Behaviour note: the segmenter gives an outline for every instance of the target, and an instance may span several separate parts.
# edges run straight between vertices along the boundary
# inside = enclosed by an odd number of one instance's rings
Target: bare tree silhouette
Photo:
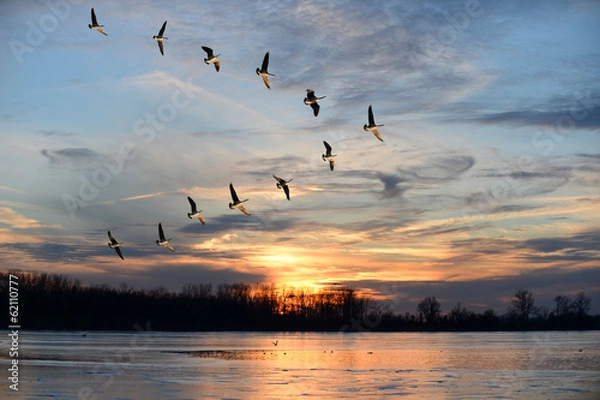
[[[441,304],[437,300],[435,296],[424,298],[419,304],[418,302],[417,309],[418,313],[424,317],[425,321],[429,324],[435,323],[439,318],[441,311]]]
[[[554,298],[555,305],[556,303],[554,312],[556,317],[563,318],[567,317],[571,314],[573,310],[572,301],[568,296],[559,295]]]
[[[579,321],[584,321],[587,316],[590,310],[591,306],[591,299],[582,291],[577,294],[572,304],[574,312],[577,317]]]
[[[521,328],[526,328],[529,323],[529,316],[535,313],[535,300],[532,293],[528,290],[524,289],[518,289],[515,293],[511,301],[511,304],[508,308],[509,313],[517,318],[521,325]]]

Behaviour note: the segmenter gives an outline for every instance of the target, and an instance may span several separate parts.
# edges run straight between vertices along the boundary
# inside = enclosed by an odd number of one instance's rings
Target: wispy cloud
[[[0,186],[0,190],[8,191],[9,192],[20,193],[25,193],[17,189],[5,186]]]
[[[34,219],[26,217],[18,213],[12,209],[8,207],[0,207],[0,223],[3,223],[17,229],[26,229],[47,227],[52,228],[59,228],[59,225],[45,225]]]
[[[41,149],[40,154],[48,159],[51,167],[59,169],[71,169],[92,168],[97,161],[100,155],[91,149],[85,148],[64,148],[56,150]]]

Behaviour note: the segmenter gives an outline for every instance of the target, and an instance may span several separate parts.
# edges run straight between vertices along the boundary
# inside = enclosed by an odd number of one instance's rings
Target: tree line
[[[469,310],[459,303],[448,312],[443,312],[441,303],[433,296],[418,302],[415,313],[396,313],[385,304],[351,287],[335,286],[317,291],[269,284],[185,284],[179,292],[170,292],[164,288],[136,289],[124,283],[115,288],[108,285],[84,285],[79,281],[64,275],[53,275],[16,271],[0,272],[0,297],[8,299],[8,274],[19,276],[19,317],[23,329],[107,330],[132,330],[136,326],[150,324],[153,330],[192,331],[213,330],[348,331],[499,330],[532,329],[600,329],[600,316],[589,316],[591,301],[582,291],[573,299],[563,295],[555,297],[556,308],[551,310],[536,306],[532,293],[525,289],[517,290],[505,314],[499,315],[491,309],[479,314]],[[3,313],[1,324],[8,326],[8,313]]]
[[[429,297],[419,302],[417,306],[417,313],[421,322],[425,322],[431,327],[438,326],[459,329],[477,328],[483,325],[489,328],[510,330],[521,329],[600,329],[600,315],[593,316],[589,315],[591,307],[591,299],[582,292],[577,293],[574,299],[564,295],[559,295],[554,298],[555,307],[551,310],[543,306],[536,306],[533,292],[522,288],[515,291],[505,314],[500,317],[496,316],[495,310],[490,309],[481,314],[477,314],[463,307],[460,302],[453,307],[449,313],[442,315],[440,302],[434,297]]]

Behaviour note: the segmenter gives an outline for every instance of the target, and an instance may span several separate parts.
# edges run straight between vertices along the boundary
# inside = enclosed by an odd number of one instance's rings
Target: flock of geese
[[[306,96],[303,100],[304,104],[311,107],[315,118],[319,115],[320,108],[319,102],[327,97],[325,96],[316,96],[314,90],[306,89]],[[261,76],[266,88],[271,89],[269,77],[276,76],[269,72],[269,52],[265,52],[261,66],[255,70],[257,75]],[[249,200],[247,199],[240,200],[236,192],[232,183],[229,183],[229,189],[232,200],[229,204],[230,209],[238,209],[243,213],[247,215],[251,215],[243,204]],[[368,109],[368,123],[363,126],[364,131],[371,131],[376,138],[382,142],[384,142],[378,130],[383,124],[377,125],[375,121],[371,104]],[[206,52],[206,56],[203,60],[206,65],[213,64],[217,73],[220,71],[221,62],[218,58],[221,54],[215,54],[212,48],[202,45],[202,49]],[[202,210],[198,210],[195,202],[189,195],[187,198],[191,208],[191,212],[187,213],[189,219],[197,218],[204,225],[206,221],[201,214]],[[290,200],[290,191],[289,184],[293,179],[286,180],[273,174],[273,178],[277,181],[276,187],[283,190],[288,201]],[[175,251],[166,237],[161,222],[158,225],[158,233],[159,239],[155,241],[157,245],[163,246],[171,251]],[[164,56],[164,48],[163,41],[169,39],[164,35],[167,25],[167,20],[162,25],[157,35],[152,38],[157,41],[160,53]],[[332,153],[332,147],[324,140],[325,152],[322,156],[323,161],[327,161],[332,172],[334,169],[334,158],[336,155]],[[88,27],[97,31],[106,36],[108,35],[103,28],[105,26],[98,23],[94,8],[91,8],[91,23]],[[117,241],[108,230],[109,241],[108,246],[116,251],[119,257],[124,260],[121,249],[124,242]]]

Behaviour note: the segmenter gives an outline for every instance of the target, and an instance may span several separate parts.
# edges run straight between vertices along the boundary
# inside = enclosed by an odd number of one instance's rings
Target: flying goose
[[[212,49],[208,47],[202,45],[202,49],[207,53],[207,58],[204,58],[204,60],[205,64],[210,65],[208,64],[213,63],[217,72],[219,72],[220,68],[220,61],[216,58],[221,55],[219,53],[215,56]]]
[[[366,131],[370,131],[374,134],[376,138],[383,142],[383,140],[380,135],[377,129],[377,127],[384,126],[383,124],[379,125],[375,124],[374,116],[373,115],[372,106],[370,105],[368,109],[368,126],[366,123],[362,128]]]
[[[249,201],[247,200],[249,199],[240,200],[237,195],[234,188],[232,183],[230,183],[229,187],[233,203],[229,203],[229,208],[232,209],[237,208],[242,212],[247,215],[251,215],[245,208],[242,203]]]
[[[114,249],[119,256],[120,258],[124,260],[120,247],[123,243],[124,242],[118,242],[112,235],[110,231],[108,231],[108,236],[110,241],[107,245],[112,249]]]
[[[323,156],[322,157],[323,161],[329,161],[329,163],[331,171],[335,170],[334,169],[334,161],[333,157],[337,155],[333,155],[331,146],[325,141],[323,141],[323,143],[326,149],[326,153],[321,155]]]
[[[197,218],[204,226],[205,222],[205,221],[204,217],[200,214],[202,210],[198,211],[197,208],[195,201],[190,197],[188,196],[187,198],[190,204],[191,208],[191,213],[187,213],[188,219]]]
[[[92,23],[90,24],[88,24],[89,29],[94,29],[103,34],[107,36],[109,35],[101,28],[105,25],[100,25],[97,23],[97,19],[94,10],[94,8],[91,8],[91,19]]]
[[[315,96],[314,91],[310,89],[306,89],[306,96],[303,101],[305,105],[310,105],[313,110],[313,113],[315,117],[317,117],[319,112],[320,108],[319,104],[316,102],[323,99],[327,96],[317,97]]]
[[[293,180],[291,179],[287,181],[273,174],[272,176],[276,179],[278,183],[277,182],[276,187],[279,189],[283,189],[285,193],[286,197],[289,202],[290,198],[290,193],[288,184]]]
[[[268,89],[271,89],[269,81],[269,76],[275,76],[275,75],[268,72],[269,56],[269,51],[265,53],[261,68],[256,68],[256,74],[261,76],[264,82],[264,83]]]
[[[175,251],[171,245],[170,246],[169,242],[172,238],[166,239],[165,237],[161,223],[159,223],[158,226],[159,240],[155,240],[157,245],[161,245],[167,248],[173,252]]]
[[[163,40],[169,39],[167,38],[169,37],[164,37],[163,35],[165,31],[167,23],[167,21],[165,21],[162,26],[158,34],[159,35],[153,36],[153,39],[157,41],[158,45],[161,55],[165,56],[164,55],[164,53]]]

